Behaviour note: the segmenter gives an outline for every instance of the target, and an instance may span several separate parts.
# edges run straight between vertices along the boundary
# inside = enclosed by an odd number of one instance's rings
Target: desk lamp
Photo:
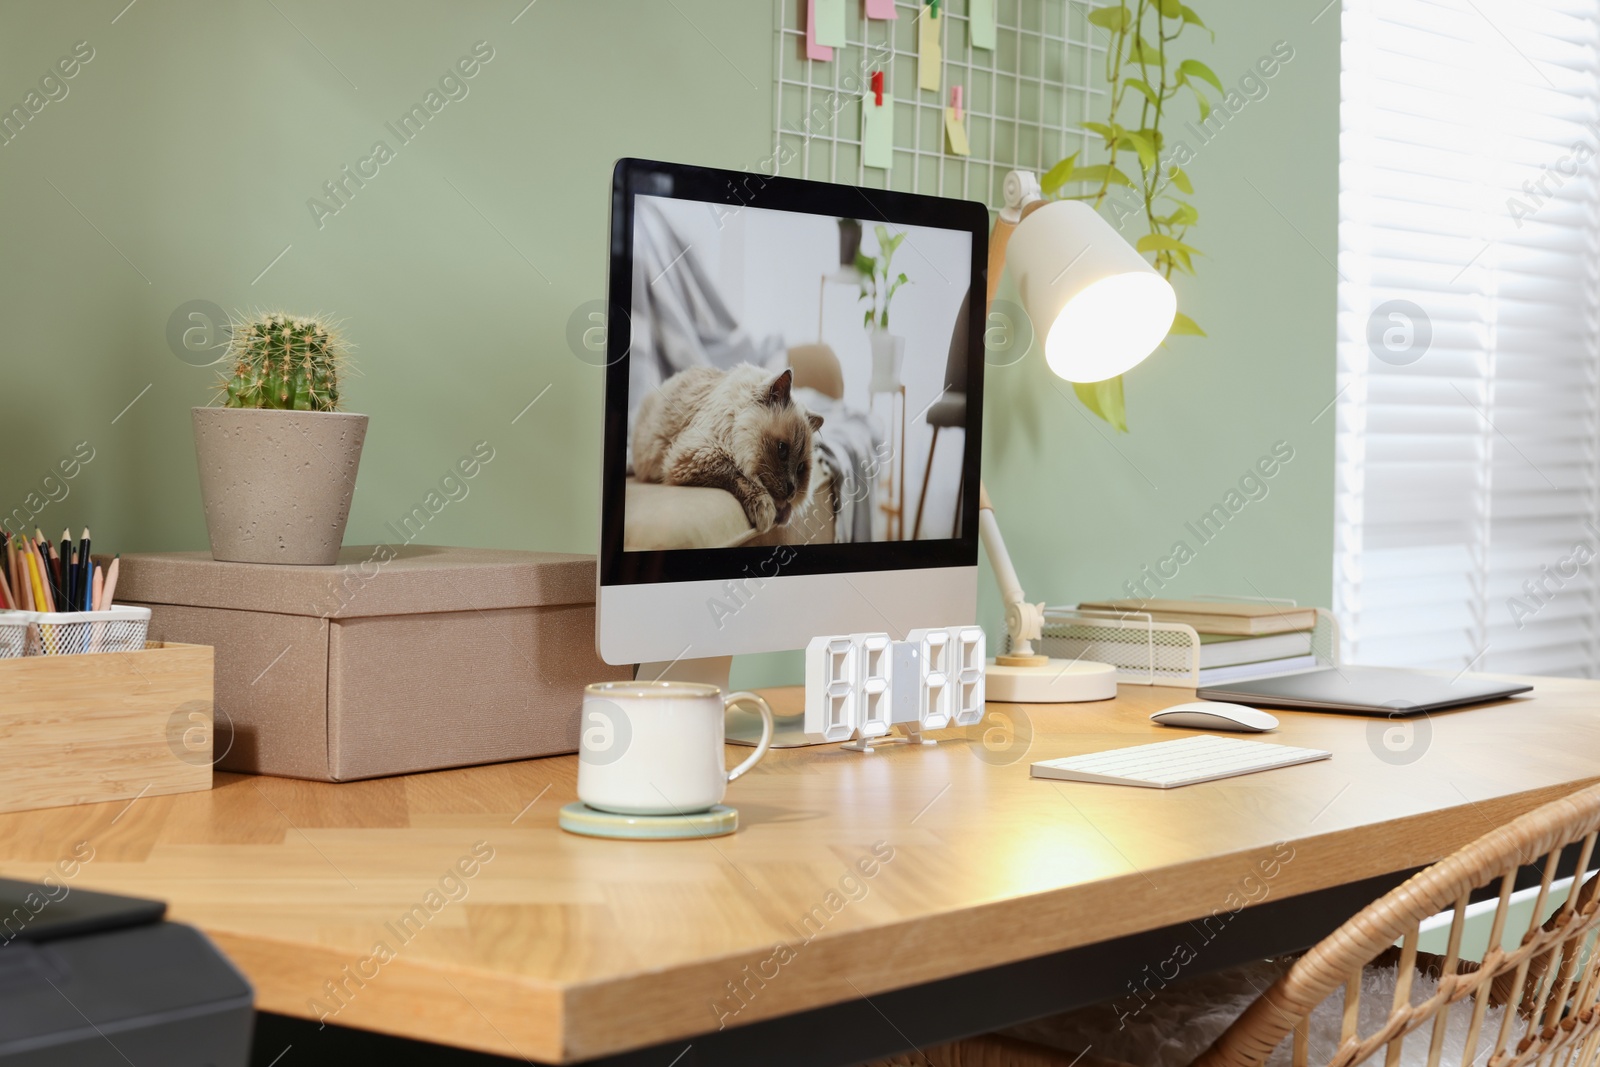
[[[1033,172],[1011,171],[1004,183],[1005,202],[990,237],[987,302],[992,306],[1002,271],[1008,266],[1036,336],[1042,336],[1046,363],[1057,376],[1072,382],[1096,382],[1120,375],[1145,359],[1166,336],[1176,313],[1176,296],[1170,284],[1092,208],[1082,201],[1046,201]],[[1042,636],[1045,604],[1026,601],[986,493],[980,485],[980,535],[997,576],[1012,650],[991,660],[986,679],[988,699],[1005,702],[1065,702],[1107,699],[1116,696],[1116,670],[1108,664],[1050,659],[1033,651],[1032,642]]]

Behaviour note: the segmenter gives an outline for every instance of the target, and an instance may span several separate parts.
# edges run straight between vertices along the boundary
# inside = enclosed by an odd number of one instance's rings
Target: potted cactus
[[[192,409],[201,489],[213,559],[234,562],[330,565],[336,563],[346,525],[368,420],[367,416],[341,412],[340,373],[346,369],[349,346],[334,324],[322,318],[265,312],[233,321],[217,405]]]

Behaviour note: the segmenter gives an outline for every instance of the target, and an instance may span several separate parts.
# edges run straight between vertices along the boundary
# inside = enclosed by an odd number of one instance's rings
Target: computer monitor
[[[705,677],[726,685],[727,656],[801,648],[815,636],[968,624],[976,615],[987,210],[976,202],[625,158],[615,165],[611,210],[597,646],[608,664],[641,663],[640,677]]]

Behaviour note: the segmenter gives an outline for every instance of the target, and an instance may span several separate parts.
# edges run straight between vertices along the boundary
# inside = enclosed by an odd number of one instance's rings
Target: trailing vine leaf
[[[1102,7],[1094,10],[1087,16],[1090,23],[1108,30],[1114,34],[1122,33],[1131,22],[1132,16],[1126,6],[1119,5],[1115,7]]]
[[[1225,95],[1226,91],[1217,75],[1203,62],[1193,59],[1186,59],[1179,64],[1178,69],[1179,74],[1189,77],[1198,77],[1212,85],[1219,93]]]
[[[1181,17],[1184,23],[1195,25],[1207,31],[1214,43],[1215,38],[1215,34],[1204,24],[1196,13],[1189,7],[1180,5],[1179,9]]]
[[[1174,100],[1186,89],[1193,96],[1203,123],[1213,110],[1202,84],[1225,96],[1227,91],[1210,66],[1193,56],[1177,54],[1187,28],[1194,27],[1215,38],[1200,16],[1181,0],[1118,0],[1088,12],[1088,22],[1109,36],[1104,53],[1107,108],[1095,122],[1084,123],[1084,129],[1098,137],[1104,162],[1086,163],[1083,153],[1075,153],[1050,168],[1040,181],[1045,195],[1086,201],[1099,210],[1115,190],[1131,189],[1138,196],[1140,210],[1136,216],[1127,210],[1125,193],[1117,192],[1115,223],[1120,229],[1131,216],[1141,219],[1145,233],[1128,235],[1138,251],[1151,259],[1156,270],[1170,280],[1175,272],[1194,274],[1194,257],[1202,254],[1189,240],[1189,230],[1199,222],[1200,213],[1193,203],[1174,194],[1194,196],[1192,180],[1168,151],[1168,140],[1162,128]],[[1118,429],[1127,430],[1121,378],[1088,384],[1074,384],[1075,393],[1089,410]],[[1178,313],[1168,335],[1206,335],[1189,316]],[[1138,169],[1127,167],[1124,152],[1138,159]],[[1175,134],[1174,154],[1187,151]]]
[[[1182,201],[1175,201],[1176,206],[1170,214],[1157,219],[1168,226],[1179,226],[1186,227],[1198,222],[1198,211],[1191,205]]]
[[[1143,169],[1149,169],[1155,167],[1157,162],[1157,153],[1154,144],[1141,134],[1126,131],[1115,140],[1119,146],[1133,149],[1138,156]]]
[[[1155,107],[1159,107],[1163,104],[1160,95],[1147,82],[1136,78],[1129,78],[1124,80],[1125,85],[1138,91]]]
[[[1199,254],[1198,250],[1167,234],[1161,233],[1151,233],[1143,236],[1136,242],[1136,249],[1141,252],[1160,251],[1179,251],[1189,254]]]
[[[1163,65],[1160,50],[1154,47],[1140,35],[1135,34],[1131,40],[1128,52],[1128,65],[1147,66]]]
[[[1118,168],[1109,164],[1097,164],[1089,166],[1076,168],[1074,175],[1074,180],[1097,182],[1106,182],[1132,188],[1134,184],[1132,180]]]
[[[1058,162],[1047,171],[1041,178],[1041,190],[1047,195],[1053,194],[1063,187],[1072,177],[1078,153],[1074,153]]]
[[[1117,377],[1093,383],[1073,383],[1074,392],[1085,407],[1121,432],[1127,432],[1125,405],[1122,377]]]
[[[1169,331],[1169,336],[1182,335],[1208,336],[1193,319],[1181,312],[1175,314],[1172,327]]]
[[[1094,122],[1083,122],[1083,127],[1102,136],[1107,146],[1113,145],[1123,130],[1119,125]]]

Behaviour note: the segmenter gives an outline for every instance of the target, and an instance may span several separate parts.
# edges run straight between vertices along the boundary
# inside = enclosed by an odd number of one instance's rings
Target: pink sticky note
[[[866,0],[866,16],[870,18],[893,20],[898,18],[894,0]]]
[[[805,49],[807,58],[813,60],[831,61],[833,57],[833,47],[818,44],[816,37],[817,22],[816,15],[816,0],[807,0],[806,27],[806,38]]]

